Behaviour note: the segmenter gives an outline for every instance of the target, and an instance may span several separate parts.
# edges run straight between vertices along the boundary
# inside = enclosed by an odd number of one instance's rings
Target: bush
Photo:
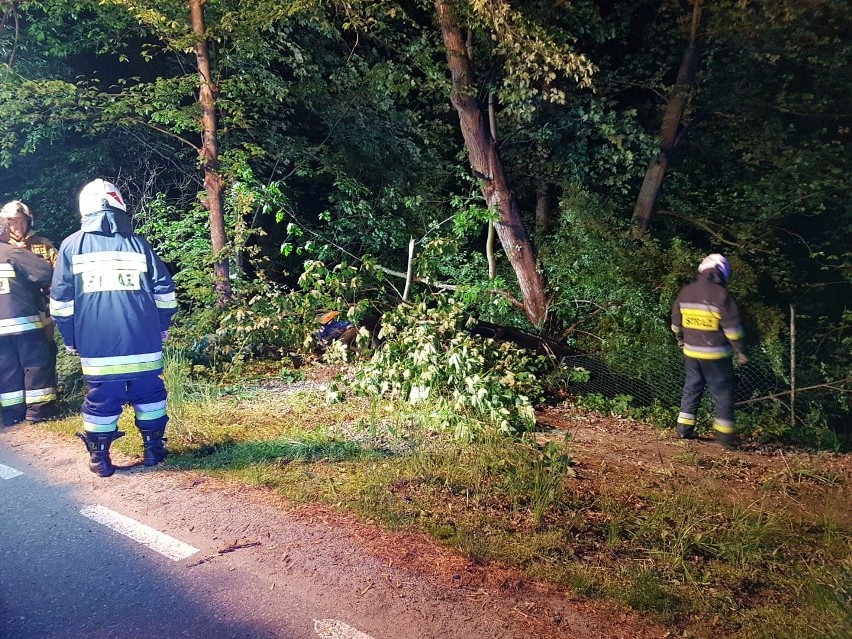
[[[293,350],[300,350],[311,330],[316,330],[313,310],[301,308],[293,293],[281,287],[270,284],[256,285],[254,294],[236,299],[222,317],[213,341],[209,347],[230,361],[241,362],[255,357],[278,358]]]
[[[356,389],[367,395],[388,397],[415,405],[428,405],[437,424],[460,439],[470,439],[492,427],[508,433],[529,430],[535,425],[534,404],[544,392],[537,375],[553,365],[551,360],[531,354],[510,344],[471,335],[467,327],[472,320],[454,300],[440,297],[436,306],[404,304],[383,315],[380,336],[386,342],[356,374]]]
[[[341,311],[341,318],[356,322],[370,311],[370,302],[359,295],[368,285],[365,281],[371,277],[371,263],[365,259],[358,268],[343,262],[330,267],[320,260],[307,260],[295,290],[260,279],[244,286],[220,320],[218,328],[203,347],[226,360],[238,363],[255,358],[280,358],[290,353],[313,354],[317,346],[318,314],[331,310]]]

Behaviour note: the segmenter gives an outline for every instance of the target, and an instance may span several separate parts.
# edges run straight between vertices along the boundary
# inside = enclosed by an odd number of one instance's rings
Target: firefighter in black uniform
[[[58,251],[50,240],[35,233],[33,229],[33,215],[29,207],[24,202],[13,200],[4,205],[0,211],[0,221],[7,222],[10,229],[10,235],[9,244],[14,247],[26,249],[46,260],[52,268],[56,266]],[[58,386],[57,367],[57,353],[58,349],[54,339],[55,325],[48,309],[49,289],[45,287],[39,300],[39,316],[44,326],[43,330],[47,338],[50,349],[49,356],[38,365],[50,372],[52,381],[50,385],[54,388]]]
[[[44,367],[43,363],[51,358],[51,344],[44,333],[44,324],[39,315],[41,292],[50,286],[53,270],[48,262],[27,249],[14,247],[9,244],[11,234],[8,222],[0,217],[0,401],[4,426],[11,426],[24,420],[41,421],[55,416],[56,391],[53,380],[55,372]]]
[[[55,267],[58,254],[57,249],[50,240],[35,233],[33,229],[33,215],[28,206],[20,201],[14,200],[5,204],[0,211],[0,217],[8,222],[11,234],[9,244],[16,247],[25,248],[45,259],[50,263],[51,267]]]
[[[725,448],[735,448],[737,439],[734,418],[734,374],[731,356],[735,351],[738,363],[743,364],[749,360],[744,352],[743,333],[738,308],[725,287],[732,273],[728,260],[720,254],[710,254],[699,265],[697,279],[681,289],[673,305],[671,327],[684,354],[686,371],[683,393],[677,424],[677,432],[680,438],[693,438],[696,415],[705,387],[709,387],[715,403],[715,418],[713,427],[717,441]]]

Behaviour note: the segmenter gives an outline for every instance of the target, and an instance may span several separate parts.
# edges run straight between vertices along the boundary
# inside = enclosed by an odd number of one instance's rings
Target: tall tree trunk
[[[551,195],[549,187],[543,186],[537,190],[536,197],[535,231],[538,236],[544,235],[549,229],[550,225],[551,203]]]
[[[694,0],[689,42],[682,59],[673,93],[668,101],[662,122],[660,150],[656,157],[649,164],[632,216],[634,224],[643,235],[648,232],[655,205],[672,152],[679,140],[678,133],[687,102],[688,95],[695,83],[697,63],[699,53],[698,30],[700,21],[702,0]]]
[[[539,324],[545,321],[547,310],[542,281],[537,271],[531,243],[522,222],[517,201],[507,185],[503,165],[490,132],[489,126],[475,97],[476,90],[473,86],[471,62],[460,30],[454,20],[451,0],[434,0],[438,21],[445,46],[452,79],[451,101],[459,116],[462,134],[468,149],[468,155],[472,170],[480,178],[482,192],[487,204],[499,211],[500,218],[495,224],[495,229],[517,278],[523,299],[525,314],[532,323]]]
[[[218,306],[223,309],[230,301],[232,294],[229,276],[229,266],[224,254],[226,239],[224,219],[224,202],[221,176],[218,171],[218,153],[216,100],[218,89],[212,78],[207,47],[203,6],[206,0],[189,0],[192,27],[195,38],[194,48],[199,72],[199,104],[201,108],[202,140],[201,157],[206,195],[204,204],[209,214],[212,252],[216,258],[214,265],[214,287]]]

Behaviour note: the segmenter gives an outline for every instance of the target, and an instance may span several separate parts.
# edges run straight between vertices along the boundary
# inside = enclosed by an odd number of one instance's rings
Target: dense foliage
[[[436,426],[452,432],[456,438],[466,440],[495,428],[508,433],[532,429],[535,424],[534,406],[544,391],[535,373],[545,371],[549,367],[547,358],[535,358],[506,342],[500,343],[469,334],[467,325],[473,321],[456,302],[440,299],[434,308],[422,303],[415,307],[402,306],[383,315],[380,336],[386,342],[359,372],[355,384],[356,389],[375,397],[385,396],[415,405],[425,405]]]
[[[344,3],[316,0],[280,3],[209,0],[204,6],[219,116],[219,170],[224,184],[228,244],[222,254],[212,255],[201,172],[198,78],[187,2],[24,0],[2,4],[0,27],[0,197],[26,200],[35,212],[37,229],[57,242],[76,227],[75,192],[93,176],[110,177],[126,192],[137,224],[173,267],[180,290],[187,346],[209,359],[211,347],[224,359],[314,351],[315,312],[336,308],[355,322],[397,308],[405,286],[409,239],[414,241],[412,301],[451,287],[469,315],[544,332],[562,343],[600,356],[609,366],[651,380],[667,377],[678,354],[667,330],[670,301],[705,252],[723,251],[735,265],[732,291],[745,309],[750,346],[780,383],[789,383],[787,318],[791,304],[799,315],[802,385],[834,384],[828,394],[803,401],[799,427],[814,430],[841,427],[849,389],[848,299],[852,290],[850,136],[850,4],[831,0],[724,0],[700,6],[672,0],[544,2],[451,1],[452,21],[465,34],[470,88],[495,140],[499,160],[534,246],[548,305],[547,320],[532,328],[521,311],[523,293],[504,251],[496,250],[494,276],[489,276],[486,237],[495,216],[481,197],[490,177],[473,170],[451,100],[447,54],[433,3],[420,0]],[[632,233],[630,218],[645,171],[656,156],[666,105],[678,97],[686,101],[648,234]],[[424,344],[411,334],[412,351],[390,339],[381,371],[402,397],[413,390],[391,371],[413,366]],[[232,264],[236,298],[223,315],[213,314],[212,263],[224,257]],[[693,83],[675,85],[693,24],[698,58]],[[506,404],[486,383],[497,410],[526,404],[518,396]],[[386,334],[402,317],[395,311],[385,318]],[[489,363],[503,352],[476,350]]]

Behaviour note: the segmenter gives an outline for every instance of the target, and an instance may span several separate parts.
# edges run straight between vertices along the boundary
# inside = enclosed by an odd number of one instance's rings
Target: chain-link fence
[[[791,323],[783,338],[776,342],[764,342],[748,351],[750,362],[735,367],[737,409],[748,411],[772,404],[780,409],[792,425],[806,423],[816,410],[822,415],[837,412],[840,398],[852,393],[851,355],[843,350],[842,333],[837,330],[829,331],[796,318],[791,308]],[[654,364],[654,376],[634,373],[590,355],[572,355],[561,358],[562,367],[575,368],[579,373],[568,384],[568,391],[577,395],[599,394],[608,398],[629,397],[633,405],[649,406],[655,403],[674,407],[679,406],[684,378],[684,358],[675,350]]]

